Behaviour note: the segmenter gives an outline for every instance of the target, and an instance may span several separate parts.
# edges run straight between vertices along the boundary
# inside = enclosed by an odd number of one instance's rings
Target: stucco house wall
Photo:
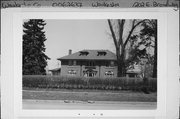
[[[100,77],[104,78],[111,77],[117,77],[117,66],[111,67],[101,66],[100,69]],[[108,73],[106,72],[111,72],[114,74],[111,75]],[[108,76],[108,74],[109,74],[109,75]]]
[[[81,70],[80,66],[73,66],[65,65],[61,65],[61,76],[80,76],[81,72],[81,71],[80,68]],[[71,72],[70,73],[70,71],[71,71]],[[73,71],[74,71],[74,72],[73,73]]]
[[[61,76],[81,76],[86,77],[84,74],[84,73],[87,69],[88,66],[74,66],[62,65],[61,68]],[[97,72],[96,75],[92,76],[95,77],[99,77],[103,78],[112,77],[117,77],[117,66],[112,67],[100,66],[93,66],[93,70]],[[68,72],[71,71],[72,71],[72,72]],[[73,72],[74,71],[74,74]],[[113,74],[110,74],[111,73]]]

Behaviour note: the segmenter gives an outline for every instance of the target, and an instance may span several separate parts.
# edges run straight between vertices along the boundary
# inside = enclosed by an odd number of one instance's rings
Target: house
[[[148,61],[148,59],[143,57],[140,58],[142,59],[138,62],[136,62],[129,67],[128,66],[128,70],[126,72],[126,77],[136,77],[140,78],[147,77],[152,77],[153,73],[153,65],[149,63],[147,63]]]
[[[126,72],[126,77],[135,77],[142,78],[141,74],[142,76],[142,74],[140,65],[138,65],[134,64],[132,68],[128,69]]]
[[[64,76],[71,76],[90,77],[99,77],[103,78],[110,77],[117,77],[117,70],[116,55],[112,52],[108,50],[83,50],[78,52],[72,53],[72,50],[69,50],[69,54],[66,56],[57,59],[61,61],[61,75]]]
[[[48,70],[51,74],[52,75],[60,75],[61,71],[61,68],[56,68],[54,69]]]

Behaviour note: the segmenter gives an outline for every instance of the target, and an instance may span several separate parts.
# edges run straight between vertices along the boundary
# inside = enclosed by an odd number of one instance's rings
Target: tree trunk
[[[124,52],[123,48],[122,50],[123,50],[120,56],[120,52],[119,48],[116,48],[117,60],[118,71],[117,76],[120,77],[124,77],[126,72],[125,65]]]
[[[146,94],[150,94],[148,87],[148,79],[149,78],[145,77],[143,79],[143,86],[142,91]]]
[[[119,47],[116,47],[116,51],[117,61],[117,67],[118,65],[117,69],[118,67],[117,71],[117,75],[119,78],[121,74],[120,69],[121,71],[121,62],[120,51]]]
[[[125,68],[125,63],[123,57],[120,58],[119,73],[120,71],[119,77],[124,77],[125,75],[125,71],[126,73]]]
[[[125,75],[125,66],[123,61],[121,57],[119,60],[118,58],[118,77],[124,77]]]

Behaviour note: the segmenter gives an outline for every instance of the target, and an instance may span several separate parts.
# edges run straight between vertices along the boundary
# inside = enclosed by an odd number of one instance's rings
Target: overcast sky
[[[71,49],[73,53],[84,49],[107,49],[113,52],[115,51],[113,41],[110,36],[110,33],[108,25],[107,20],[45,20],[46,24],[44,29],[46,36],[47,40],[45,42],[46,51],[45,54],[52,59],[48,61],[48,69],[52,69],[55,68],[60,67],[60,63],[61,62],[56,59],[62,57],[68,54],[69,49]]]

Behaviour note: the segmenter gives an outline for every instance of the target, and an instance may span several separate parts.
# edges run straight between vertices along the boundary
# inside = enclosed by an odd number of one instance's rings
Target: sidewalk
[[[156,109],[157,103],[155,102],[128,102],[110,101],[85,101],[67,100],[30,100],[24,99],[23,102],[23,109],[54,109],[67,110],[74,110],[78,109],[83,110],[119,110],[123,109],[140,110],[151,110]]]

